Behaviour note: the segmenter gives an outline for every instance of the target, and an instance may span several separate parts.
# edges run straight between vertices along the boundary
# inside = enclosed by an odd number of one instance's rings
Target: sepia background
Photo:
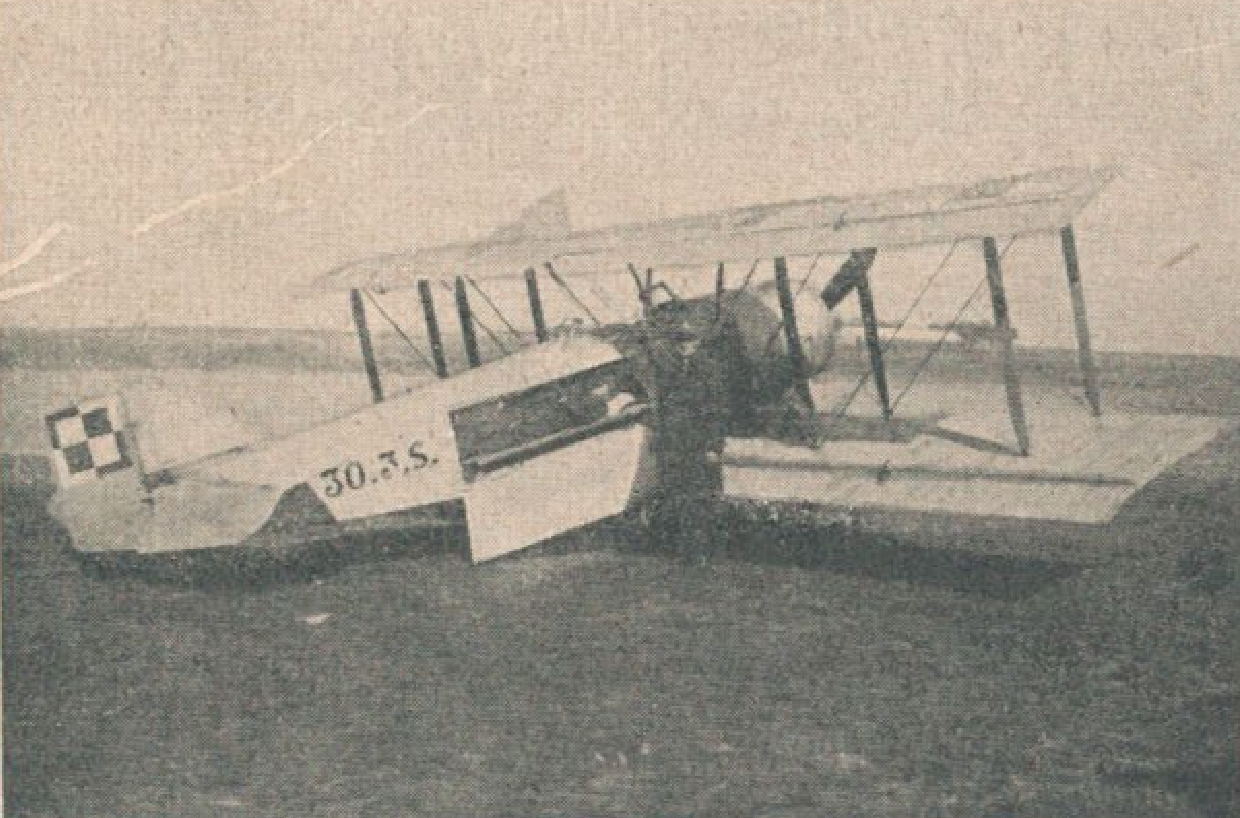
[[[347,327],[340,297],[285,301],[279,290],[369,253],[482,236],[550,189],[565,188],[575,225],[587,227],[764,201],[977,179],[1060,165],[1120,164],[1125,174],[1082,218],[1082,253],[1100,349],[1240,354],[1232,262],[1236,256],[1237,15],[1232,3],[684,3],[67,3],[41,9],[6,3],[0,39],[0,183],[2,187],[0,323],[51,326],[199,325]],[[1031,343],[1070,345],[1065,309],[1042,310],[1036,274],[1014,274],[1015,319]],[[878,293],[896,308],[921,282],[879,268]],[[1054,266],[1042,274],[1064,296]]]
[[[1240,417],[1240,288],[1236,288],[1239,13],[1235,3],[765,2],[0,2],[0,508],[3,512],[4,780],[5,814],[131,816],[646,815],[855,816],[1142,815],[1218,818],[1235,814],[1240,437],[1234,429],[1144,487],[1109,526],[1071,531],[955,517],[916,527],[879,512],[861,527],[741,526],[724,546],[675,555],[631,531],[600,529],[483,566],[468,565],[461,538],[352,540],[260,572],[231,552],[191,580],[177,563],[111,572],[76,558],[65,530],[49,518],[46,412],[86,396],[122,391],[180,422],[183,396],[228,412],[264,439],[370,402],[346,298],[306,286],[339,264],[378,253],[485,236],[540,196],[562,187],[577,228],[777,200],[976,180],[1063,165],[1119,165],[1123,172],[1075,222],[1107,413]],[[1003,261],[1029,394],[1079,406],[1071,313],[1055,236],[1020,240]],[[980,247],[880,252],[872,277],[881,317],[946,322],[983,275]],[[892,382],[931,402],[944,395],[1000,418],[1005,396],[992,355],[953,341],[924,372],[923,345],[888,349]],[[431,378],[384,322],[371,320],[388,395]],[[607,318],[633,314],[633,291],[623,276],[580,291]],[[868,364],[861,346],[833,359],[841,385],[863,387]],[[422,344],[419,304],[396,292],[382,299]],[[492,295],[526,317],[521,281]],[[548,317],[557,324],[572,314],[547,286]],[[216,443],[191,422],[177,442]],[[948,265],[923,300],[919,291],[940,262]],[[991,320],[980,297],[962,319]],[[877,411],[861,389],[858,412]]]

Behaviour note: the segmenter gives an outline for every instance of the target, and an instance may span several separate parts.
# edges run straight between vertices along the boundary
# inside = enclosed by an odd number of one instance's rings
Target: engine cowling
[[[842,324],[840,319],[815,293],[803,292],[793,297],[798,333],[808,368],[808,374],[813,377],[827,370],[834,355]],[[787,356],[788,352],[782,325],[778,296],[775,286],[771,283],[758,287],[757,296],[770,313],[772,323],[778,328],[777,337],[773,345],[778,354]],[[768,348],[763,354],[772,354]]]
[[[704,416],[720,410],[728,417],[727,425],[733,434],[760,428],[770,409],[779,409],[796,382],[796,373],[788,353],[778,297],[773,285],[761,285],[743,291],[727,292],[721,302],[711,296],[670,302],[655,307],[645,325],[645,336],[660,353],[655,355],[640,354],[658,361],[654,369],[668,369],[669,384],[689,375],[691,359],[710,359],[704,371],[715,371],[721,382],[710,389],[712,406],[701,406]],[[811,378],[829,368],[840,330],[840,321],[820,300],[808,293],[795,298],[798,334]]]

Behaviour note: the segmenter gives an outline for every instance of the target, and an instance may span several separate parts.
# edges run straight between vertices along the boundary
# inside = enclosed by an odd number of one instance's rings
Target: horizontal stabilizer
[[[275,508],[281,492],[274,487],[247,481],[227,481],[183,476],[150,492],[143,484],[137,471],[130,469],[119,473],[114,479],[93,482],[56,495],[49,505],[49,512],[70,532],[75,550],[83,552],[127,551],[141,553],[184,551],[235,545],[259,531]]]
[[[215,405],[209,395],[192,396],[181,389],[153,383],[126,392],[126,396],[136,441],[141,450],[144,466],[151,472],[186,465],[221,452],[237,449],[260,442],[270,434],[267,430],[246,422],[227,406]]]

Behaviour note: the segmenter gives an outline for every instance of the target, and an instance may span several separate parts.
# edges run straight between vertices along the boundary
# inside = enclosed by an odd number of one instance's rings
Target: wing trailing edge
[[[1017,236],[1058,231],[1119,173],[1117,168],[1062,168],[959,185],[935,185],[869,195],[829,196],[727,209],[689,216],[568,233],[562,191],[533,204],[518,221],[482,240],[369,258],[342,266],[322,277],[315,285],[324,289],[362,287],[382,290],[413,287],[419,279],[443,279],[465,274],[481,279],[517,277],[527,268],[550,262],[572,269],[623,271],[627,263],[658,268],[704,266],[726,261],[820,254],[845,254],[858,249],[912,247],[996,236]]]

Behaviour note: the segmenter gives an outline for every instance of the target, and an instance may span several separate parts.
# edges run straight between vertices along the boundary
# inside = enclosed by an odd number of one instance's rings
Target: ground
[[[396,556],[277,576],[199,578],[197,586],[149,575],[93,576],[69,556],[63,534],[18,496],[4,505],[5,805],[12,815],[444,815],[874,815],[1228,815],[1235,806],[1236,731],[1235,622],[1239,435],[1229,435],[1145,490],[1099,542],[1123,545],[1121,557],[1085,566],[926,549],[913,538],[762,526],[702,560],[650,550],[615,529],[475,568],[449,543],[412,544]]]

